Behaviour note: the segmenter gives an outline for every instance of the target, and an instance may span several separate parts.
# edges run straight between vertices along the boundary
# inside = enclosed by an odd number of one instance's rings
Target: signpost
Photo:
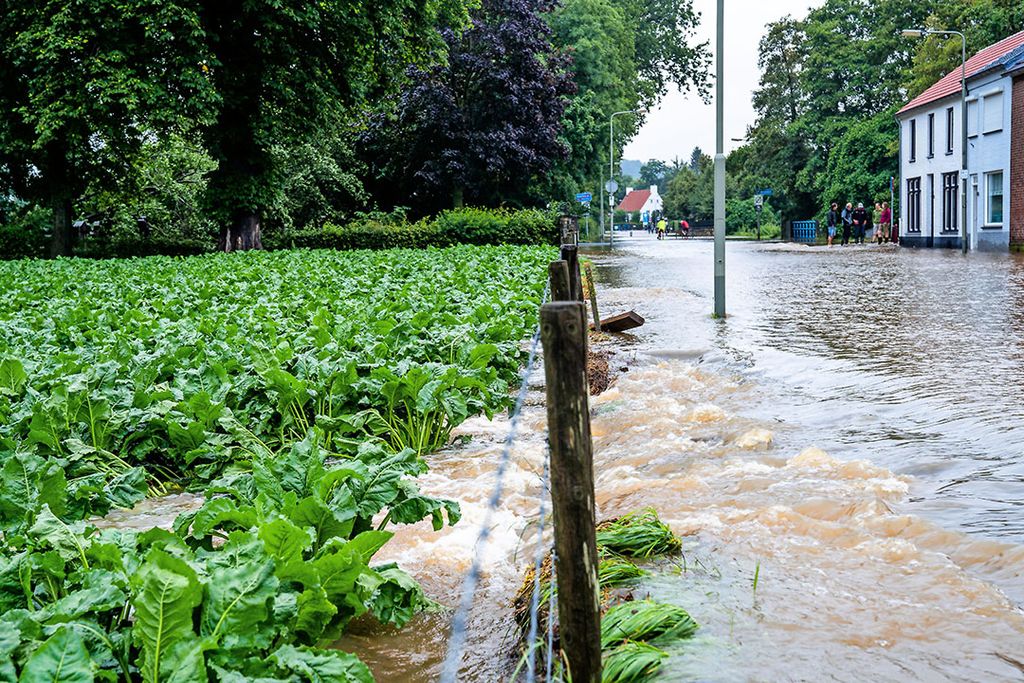
[[[615,231],[614,218],[615,194],[618,191],[619,187],[618,183],[613,179],[609,179],[604,188],[609,195],[610,215],[610,236],[609,240],[612,245],[614,242],[614,229]]]

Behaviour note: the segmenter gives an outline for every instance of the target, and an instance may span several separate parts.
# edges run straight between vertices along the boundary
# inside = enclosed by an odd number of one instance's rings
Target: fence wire
[[[527,683],[536,683],[536,645],[538,629],[542,581],[541,576],[545,547],[543,534],[546,510],[545,504],[550,470],[550,451],[545,449],[539,508],[539,518],[534,568],[534,585],[531,599],[530,626],[527,641],[528,648],[527,673]],[[551,623],[551,614],[549,613],[547,622]],[[549,587],[553,591],[554,585],[549,583]]]
[[[539,322],[532,338],[527,362],[520,374],[520,388],[510,421],[509,430],[505,440],[495,477],[495,484],[478,534],[471,566],[463,580],[460,603],[453,620],[447,651],[440,678],[440,683],[455,683],[465,646],[468,628],[468,619],[481,575],[481,563],[491,532],[492,520],[504,493],[504,483],[519,430],[522,410],[528,394],[530,380],[534,371],[541,339],[541,329]],[[550,291],[550,283],[546,283],[541,305],[547,302]],[[542,489],[541,497],[547,492]]]

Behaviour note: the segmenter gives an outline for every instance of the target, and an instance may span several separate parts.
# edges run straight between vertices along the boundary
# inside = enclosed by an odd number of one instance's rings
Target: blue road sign
[[[582,203],[588,203],[592,201],[593,197],[592,193],[587,192],[585,193],[580,193],[576,195],[576,201]]]
[[[772,189],[768,188],[770,189],[765,189],[758,192],[757,194],[761,195],[762,196],[773,196],[774,193]]]

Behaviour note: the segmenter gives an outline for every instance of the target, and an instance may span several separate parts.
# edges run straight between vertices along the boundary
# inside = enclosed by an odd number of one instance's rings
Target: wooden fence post
[[[551,301],[555,302],[560,301],[572,301],[571,294],[569,270],[567,262],[562,260],[558,260],[549,263],[549,276],[551,297]]]
[[[571,300],[581,302],[583,302],[583,296],[578,254],[578,247],[574,245],[561,245],[561,259],[568,263]]]
[[[551,491],[554,519],[560,633],[563,651],[574,683],[600,683],[602,667],[597,547],[595,529],[595,498],[592,444],[586,371],[586,313],[584,305],[578,302],[556,302],[543,306],[540,314],[546,378],[548,427],[551,456]]]
[[[598,308],[596,290],[596,286],[591,266],[589,262],[584,266],[587,277],[587,281],[589,286],[589,297],[594,325],[595,331],[600,332],[602,331],[601,323]]]

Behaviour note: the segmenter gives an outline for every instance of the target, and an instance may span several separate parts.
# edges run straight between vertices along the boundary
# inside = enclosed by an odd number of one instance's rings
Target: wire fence
[[[471,565],[464,578],[461,589],[461,598],[453,620],[447,651],[440,678],[441,683],[455,683],[465,649],[468,632],[468,621],[472,606],[481,577],[482,561],[490,536],[494,515],[500,505],[505,490],[505,481],[518,435],[522,412],[528,393],[531,379],[534,372],[541,340],[541,332],[539,322],[530,344],[528,359],[520,374],[520,388],[510,420],[509,428],[496,471],[494,488],[478,533]],[[531,682],[536,681],[534,644],[539,619],[540,587],[538,567],[531,604],[528,677]],[[540,526],[538,541],[538,561],[542,562],[543,527],[549,468],[547,451],[545,451],[544,474],[539,496]],[[548,621],[548,652],[553,640],[553,621],[549,610]],[[550,282],[545,287],[541,305],[547,302],[550,294]],[[550,683],[552,674],[551,658],[549,653],[546,680]],[[555,584],[551,583],[552,597]],[[552,570],[552,583],[555,578]]]

